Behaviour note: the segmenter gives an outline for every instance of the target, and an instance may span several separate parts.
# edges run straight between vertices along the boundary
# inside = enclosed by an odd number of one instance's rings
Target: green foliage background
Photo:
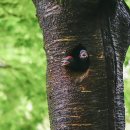
[[[10,1],[12,0],[5,0],[0,2],[0,61],[0,119],[0,130],[49,130],[47,102],[46,99],[46,86],[45,88],[46,80],[46,59],[44,49],[43,51],[42,33],[39,27],[37,19],[35,16],[35,9],[33,4],[31,0],[22,0],[20,1],[16,0]],[[125,92],[126,106],[127,110],[126,113],[127,117],[127,121],[130,121],[130,91],[129,87],[130,83],[130,75],[129,77],[130,71],[130,48],[129,50],[126,59],[124,67],[125,73],[125,79],[124,77],[125,85]],[[130,6],[130,1],[127,0],[127,2]]]
[[[14,1],[9,0],[0,1],[0,65],[7,66],[6,68],[0,68],[0,130],[48,130],[48,114],[46,96],[46,86],[45,88],[46,80],[46,62],[45,53],[43,49],[42,34],[39,27],[37,19],[35,15],[35,9],[33,4],[31,0],[12,0]]]

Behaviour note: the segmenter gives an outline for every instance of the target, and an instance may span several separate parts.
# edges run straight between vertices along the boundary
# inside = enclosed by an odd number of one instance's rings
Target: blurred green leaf
[[[0,130],[39,130],[38,127],[40,125],[44,128],[49,127],[42,121],[48,119],[48,113],[46,97],[46,60],[45,53],[43,49],[42,33],[39,27],[37,19],[35,16],[35,9],[32,1],[28,1],[24,0],[21,1],[15,0],[11,2],[10,0],[5,0],[0,2],[0,6],[3,8],[0,8],[0,49],[1,47],[0,56],[0,65],[7,65],[10,67],[0,67]]]

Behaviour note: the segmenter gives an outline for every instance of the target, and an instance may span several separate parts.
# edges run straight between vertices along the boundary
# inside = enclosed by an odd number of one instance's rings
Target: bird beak
[[[68,56],[64,58],[63,59],[61,62],[62,63],[61,66],[66,66],[70,64],[70,61],[68,61],[72,59],[72,56]]]
[[[65,60],[63,60],[61,66],[66,66],[70,64],[70,62]]]

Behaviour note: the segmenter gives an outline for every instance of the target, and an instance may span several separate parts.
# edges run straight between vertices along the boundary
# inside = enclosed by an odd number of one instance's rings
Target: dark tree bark
[[[124,1],[120,0],[64,0],[60,2],[57,0],[33,0],[37,10],[37,15],[41,28],[44,32],[45,42],[45,48],[47,56],[47,87],[51,130],[125,130],[125,116],[124,103],[123,80],[123,64],[128,46],[128,42],[130,42],[130,19],[129,10]],[[80,47],[84,47],[89,54],[90,64],[89,69],[83,72],[77,72],[67,68],[61,65],[61,60],[68,55],[75,49]]]

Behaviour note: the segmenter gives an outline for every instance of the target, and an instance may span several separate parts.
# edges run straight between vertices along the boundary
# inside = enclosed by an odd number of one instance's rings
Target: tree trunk
[[[61,0],[33,0],[37,10],[37,14],[39,21],[41,27],[44,32],[45,44],[45,48],[47,56],[47,87],[51,130],[125,130],[125,116],[124,103],[123,80],[123,64],[125,56],[128,46],[128,40],[130,43],[130,18],[129,11],[124,2],[124,1],[119,0]],[[61,60],[72,52],[72,51],[82,47],[86,49],[89,55],[90,63],[89,68],[84,71],[73,71],[61,65]]]

